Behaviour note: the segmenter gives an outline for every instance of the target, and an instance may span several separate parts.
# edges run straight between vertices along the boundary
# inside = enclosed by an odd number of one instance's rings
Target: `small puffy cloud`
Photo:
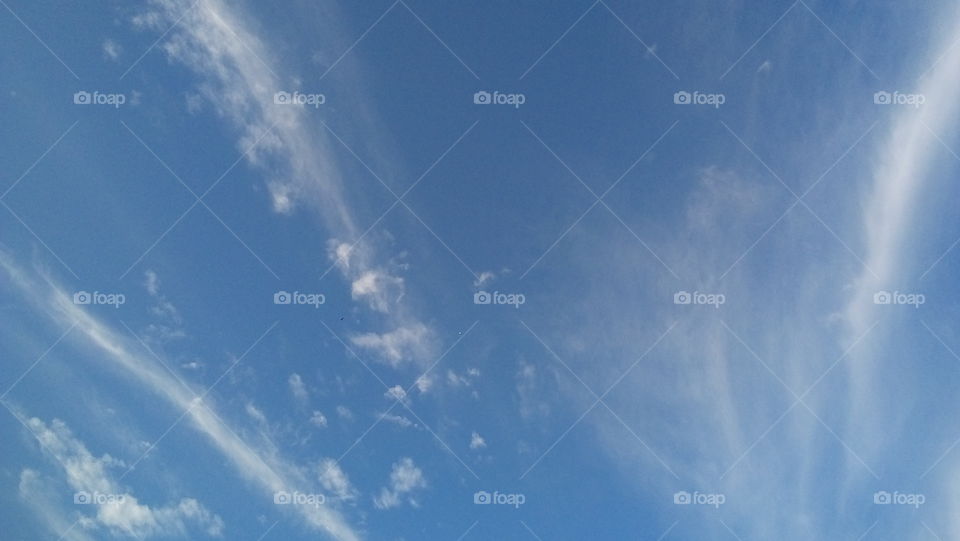
[[[117,60],[122,52],[122,47],[117,43],[110,39],[108,39],[103,42],[102,47],[103,52],[105,57],[111,60]]]
[[[402,278],[396,277],[379,270],[367,270],[361,274],[351,283],[351,294],[354,300],[365,300],[373,309],[385,313],[389,311],[390,304],[402,295],[404,282]]]
[[[155,303],[150,308],[151,313],[158,318],[157,322],[149,324],[146,329],[147,339],[163,342],[173,339],[185,337],[185,333],[182,328],[182,319],[178,310],[160,291],[161,282],[156,272],[148,269],[145,273],[144,287]]]
[[[356,492],[345,473],[336,461],[326,457],[318,466],[318,477],[321,484],[326,491],[334,495],[341,500],[353,500],[356,496]]]
[[[516,390],[519,400],[519,407],[521,416],[525,419],[530,419],[534,417],[541,417],[549,415],[550,411],[550,405],[542,399],[542,383],[539,379],[537,371],[534,365],[521,360],[519,364],[519,369],[515,376],[516,382]]]
[[[288,384],[293,395],[299,402],[304,403],[309,399],[309,394],[303,381],[300,375],[296,373],[292,373],[288,379]]]
[[[470,368],[460,375],[453,370],[448,370],[446,375],[448,384],[453,387],[470,386],[480,375],[480,371],[475,368]]]
[[[388,412],[384,412],[378,416],[383,420],[395,424],[403,428],[408,428],[416,425],[411,420],[406,417],[394,414]]]
[[[260,423],[265,424],[267,423],[267,419],[260,409],[258,409],[253,403],[249,403],[245,406],[245,410],[248,415]]]
[[[473,283],[474,287],[479,288],[492,281],[496,276],[494,272],[488,271],[484,271],[479,274]]]
[[[294,206],[293,197],[293,188],[288,184],[277,182],[271,182],[268,186],[272,201],[272,206],[274,211],[280,214],[289,215],[292,211]]]
[[[416,380],[415,384],[417,388],[421,393],[425,393],[433,386],[434,380],[428,375],[422,375]]]
[[[187,535],[187,522],[203,529],[208,535],[221,536],[224,526],[222,519],[204,508],[200,503],[191,498],[186,498],[175,504],[159,507],[152,507],[140,503],[138,498],[120,486],[109,472],[110,468],[124,464],[106,454],[98,458],[88,451],[84,443],[74,437],[66,425],[61,421],[55,419],[48,425],[39,419],[33,418],[26,423],[30,430],[40,443],[42,448],[63,467],[68,485],[78,494],[100,493],[114,496],[109,502],[90,505],[96,515],[82,517],[89,529],[103,528],[113,536],[119,535],[141,539],[154,536],[163,537]]]
[[[346,420],[353,420],[353,414],[350,409],[343,405],[339,405],[336,407],[336,411],[339,417]]]
[[[765,60],[759,67],[757,70],[757,73],[767,73],[771,71],[773,66],[770,60]]]
[[[386,333],[367,333],[353,336],[349,339],[354,345],[371,352],[376,355],[377,359],[390,365],[396,367],[407,361],[417,361],[426,362],[432,357],[435,350],[433,332],[420,322],[410,325],[401,327]]]
[[[406,501],[415,506],[419,505],[412,495],[414,491],[425,488],[427,484],[422,472],[414,463],[411,458],[405,457],[394,463],[388,486],[382,488],[379,495],[374,498],[374,504],[379,509],[388,509],[400,506]]]
[[[395,385],[387,390],[384,394],[385,397],[389,399],[398,401],[402,401],[406,398],[407,394],[405,390],[399,385]]]
[[[476,431],[472,431],[471,439],[469,447],[474,450],[485,448],[487,444],[486,443],[484,438],[479,435]]]
[[[324,428],[328,426],[328,421],[325,415],[322,412],[314,410],[310,418],[310,423],[319,428]]]

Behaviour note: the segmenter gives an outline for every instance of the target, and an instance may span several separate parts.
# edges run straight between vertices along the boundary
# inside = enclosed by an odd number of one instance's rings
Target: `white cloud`
[[[151,357],[146,357],[141,352],[143,348],[124,333],[117,332],[71,301],[73,295],[66,292],[40,271],[42,281],[34,281],[37,271],[27,274],[16,267],[6,253],[0,250],[0,270],[4,270],[9,278],[7,282],[15,287],[41,312],[45,312],[56,324],[68,326],[76,322],[76,331],[100,351],[102,360],[113,364],[176,410],[188,412],[185,419],[218,451],[222,454],[241,476],[269,494],[293,486],[310,486],[298,467],[280,456],[273,444],[259,451],[237,435],[238,431],[225,425],[222,417],[214,414],[213,396],[206,396],[201,403],[194,398],[204,392],[202,388],[190,389],[164,369]],[[293,506],[294,510],[313,528],[324,531],[339,541],[358,541],[359,536],[337,510],[323,507]]]
[[[346,501],[356,499],[357,492],[350,483],[349,479],[336,461],[330,458],[325,458],[318,466],[318,476],[322,486],[327,491],[335,495],[338,499]]]
[[[385,398],[398,401],[402,401],[406,398],[407,394],[403,388],[399,385],[395,385],[387,390],[384,394]]]
[[[176,306],[160,293],[160,281],[157,273],[151,270],[146,270],[144,286],[155,303],[150,309],[151,313],[159,318],[157,322],[149,324],[146,328],[146,337],[151,340],[161,342],[184,337],[185,333],[182,328],[182,319]]]
[[[406,417],[386,412],[383,412],[378,415],[383,420],[395,424],[403,428],[408,428],[415,425],[415,423]]]
[[[480,373],[478,369],[474,368],[468,368],[462,375],[449,368],[446,374],[448,384],[453,387],[459,387],[464,386],[468,387],[472,385],[475,380],[479,377]]]
[[[111,39],[106,39],[102,45],[102,49],[105,56],[106,57],[111,60],[117,60],[122,52],[122,47],[117,43]]]
[[[433,332],[421,323],[410,326],[397,328],[385,333],[366,333],[350,337],[351,343],[375,354],[377,359],[390,365],[396,367],[406,362],[427,362],[434,356],[435,350]]]
[[[427,392],[432,386],[434,382],[433,378],[429,375],[424,374],[418,377],[415,383],[418,390],[422,393]]]
[[[121,462],[107,455],[98,458],[91,454],[83,443],[75,438],[64,422],[54,419],[49,426],[38,418],[31,418],[25,423],[46,452],[64,469],[68,485],[76,492],[97,493],[116,496],[116,500],[95,506],[96,513],[91,524],[95,527],[102,527],[113,533],[138,538],[157,536],[186,535],[188,522],[201,528],[210,535],[220,536],[225,525],[220,517],[211,513],[194,499],[184,498],[177,504],[153,508],[143,504],[115,481],[109,471],[112,467],[123,466]]]
[[[379,270],[367,270],[359,275],[351,284],[351,294],[354,299],[367,301],[370,307],[380,312],[389,312],[391,303],[396,301],[403,293],[404,282],[402,278],[396,277]]]
[[[353,420],[354,416],[351,410],[347,407],[343,405],[339,405],[336,407],[336,411],[339,417],[346,420]]]
[[[472,432],[469,448],[474,450],[484,448],[487,446],[485,439],[479,435],[476,431]]]
[[[418,503],[410,494],[416,490],[425,488],[427,484],[421,470],[416,466],[411,458],[404,457],[394,464],[390,477],[389,486],[382,488],[379,495],[373,500],[378,509],[389,509],[402,505],[405,500],[416,507]]]
[[[24,469],[21,473],[18,486],[18,497],[42,519],[52,533],[67,541],[94,541],[85,531],[96,527],[96,521],[86,516],[81,516],[77,519],[71,518],[71,512],[58,503],[63,497],[62,491],[57,487],[53,481],[40,475],[36,470]]]
[[[292,373],[288,379],[288,384],[293,395],[296,400],[301,403],[306,403],[309,399],[309,394],[303,381],[300,375],[296,373]]]
[[[492,281],[497,276],[491,271],[482,271],[479,275],[473,282],[474,287],[482,287],[486,284]]]
[[[311,424],[320,428],[326,428],[328,425],[328,421],[326,417],[322,412],[318,411],[313,411],[310,420]]]

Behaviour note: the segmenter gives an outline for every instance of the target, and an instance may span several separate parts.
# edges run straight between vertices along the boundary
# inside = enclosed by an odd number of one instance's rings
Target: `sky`
[[[786,540],[960,539],[960,422],[950,413],[960,381],[959,218],[955,211],[960,158],[956,88],[960,87],[960,8],[950,1],[511,1],[161,0],[82,3],[0,0],[0,374],[0,536],[5,540],[319,539],[336,541],[509,539]]]

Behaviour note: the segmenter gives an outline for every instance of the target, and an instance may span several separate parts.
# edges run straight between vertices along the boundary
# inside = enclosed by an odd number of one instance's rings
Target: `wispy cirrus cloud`
[[[257,490],[270,494],[295,487],[310,487],[311,481],[303,467],[283,458],[272,443],[266,442],[267,448],[258,450],[252,443],[239,438],[235,429],[227,426],[220,416],[214,413],[216,406],[207,392],[186,383],[140,353],[141,349],[124,334],[116,331],[74,303],[71,295],[44,275],[42,281],[35,280],[16,265],[5,252],[0,251],[0,268],[6,275],[9,283],[24,299],[28,299],[38,311],[57,324],[68,325],[76,323],[76,329],[89,345],[98,352],[97,358],[120,370],[135,383],[165,401],[168,406],[184,413],[180,417],[206,438],[207,442],[232,465],[239,476],[252,484]],[[307,524],[339,541],[358,541],[361,537],[338,511],[330,507],[294,506],[295,510]]]

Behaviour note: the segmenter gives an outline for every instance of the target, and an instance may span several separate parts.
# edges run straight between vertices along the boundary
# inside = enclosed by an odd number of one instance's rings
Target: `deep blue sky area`
[[[960,84],[960,13],[952,2],[774,1],[290,1],[160,0],[83,3],[0,0],[0,539],[53,541],[214,539],[459,540],[643,539],[660,540],[952,539],[959,536],[960,427],[951,406],[960,382],[959,219],[955,211],[960,157],[956,90]]]

